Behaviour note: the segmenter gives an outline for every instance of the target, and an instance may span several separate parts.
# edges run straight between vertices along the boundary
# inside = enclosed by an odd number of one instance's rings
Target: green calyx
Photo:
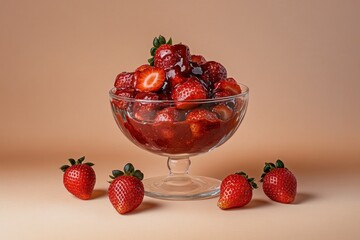
[[[263,182],[263,177],[264,179],[265,175],[271,171],[276,168],[285,168],[284,163],[279,159],[274,163],[276,164],[269,162],[271,163],[265,163],[265,165],[263,170],[263,174],[261,176],[260,182]]]
[[[85,156],[82,157],[76,160],[72,158],[69,158],[68,161],[70,162],[70,166],[68,165],[64,165],[59,168],[64,172],[71,166],[85,164],[91,167],[94,165],[93,163],[89,162],[83,163],[84,159],[85,161]]]
[[[136,170],[132,164],[131,163],[127,163],[124,167],[123,171],[117,170],[113,170],[111,175],[108,176],[112,179],[109,181],[108,182],[110,183],[115,179],[118,177],[123,176],[133,176],[139,179],[139,180],[143,180],[144,176],[144,175],[140,170]]]
[[[172,45],[172,40],[171,36],[170,38],[167,42],[166,39],[161,35],[158,36],[160,37],[155,37],[153,41],[153,46],[150,50],[151,58],[148,59],[149,64],[152,66],[154,66],[154,58],[156,51],[161,45],[166,44]]]
[[[241,172],[234,173],[244,177],[250,184],[253,189],[257,189],[258,187],[256,183],[255,182],[255,178],[249,178],[249,177],[246,173],[241,171]]]

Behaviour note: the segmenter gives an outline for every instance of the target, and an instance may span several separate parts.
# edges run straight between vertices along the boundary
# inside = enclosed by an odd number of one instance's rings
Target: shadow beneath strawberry
[[[249,209],[253,208],[257,208],[269,206],[272,204],[268,201],[260,199],[253,199],[248,205],[244,206],[244,208]]]
[[[137,214],[139,213],[148,211],[160,208],[161,206],[161,204],[155,202],[151,202],[144,200],[138,208],[133,211],[126,214],[127,215]]]
[[[305,202],[307,202],[317,197],[316,196],[316,195],[309,193],[298,193],[296,196],[295,201],[291,204],[301,204]]]
[[[95,199],[100,198],[107,196],[107,190],[105,189],[94,189],[92,194],[91,199]]]

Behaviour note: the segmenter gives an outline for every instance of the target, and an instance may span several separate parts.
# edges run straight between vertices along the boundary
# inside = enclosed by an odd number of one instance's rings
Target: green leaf
[[[76,164],[76,162],[73,158],[69,158],[71,159],[68,159],[71,165],[72,166]]]
[[[159,39],[160,46],[162,44],[164,44],[166,43],[166,40],[161,34],[158,39]]]
[[[94,164],[90,162],[85,162],[87,163],[83,163],[91,167],[95,165]]]
[[[133,174],[133,176],[139,179],[139,180],[143,180],[144,176],[144,175],[140,170],[136,170]]]
[[[284,168],[284,164],[279,158],[276,162],[276,167],[279,168]]]
[[[120,176],[124,175],[124,173],[122,171],[118,170],[113,170],[112,173],[115,178],[119,177]]]
[[[80,164],[85,160],[85,156],[82,157],[77,160],[77,164]]]
[[[153,41],[153,46],[156,47],[156,48],[160,46],[160,43],[157,37],[155,37]]]
[[[167,44],[172,45],[172,38],[170,36],[170,38],[167,42]]]
[[[270,171],[271,167],[268,163],[265,163],[264,170],[262,170],[266,173]]]
[[[151,57],[152,56],[154,56],[157,49],[158,48],[152,47],[150,50]]]
[[[248,181],[250,182],[252,182],[256,179],[254,178],[249,178]]]
[[[115,177],[111,175],[108,176],[112,179],[115,179]]]
[[[126,175],[130,175],[135,171],[134,167],[131,163],[127,163],[124,167],[124,171]]]
[[[154,66],[154,58],[149,58],[148,61],[150,65],[150,66]]]
[[[272,168],[276,168],[275,164],[273,163],[269,163],[269,164],[271,167]]]
[[[60,168],[63,172],[67,171],[65,170],[71,166],[65,165],[61,166]]]
[[[253,189],[257,189],[258,187],[256,183],[255,182],[251,182],[251,185]]]

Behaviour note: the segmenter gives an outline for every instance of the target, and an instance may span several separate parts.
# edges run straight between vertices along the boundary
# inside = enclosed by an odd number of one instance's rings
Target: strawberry
[[[167,48],[167,47],[172,45],[172,41],[171,37],[167,42],[166,39],[161,35],[158,36],[160,37],[155,37],[153,40],[153,46],[150,50],[151,58],[148,59],[149,64],[152,66],[154,66],[155,58],[156,53],[159,47],[163,45],[169,45],[166,47],[161,47],[163,48]],[[160,56],[160,58],[164,57],[166,56]],[[159,62],[157,63],[161,65]],[[169,60],[168,58],[167,60]],[[159,58],[158,59],[159,61]]]
[[[135,90],[133,89],[117,89],[115,93],[115,95],[120,96],[118,97],[133,98],[135,95]],[[126,109],[130,103],[125,100],[123,100],[113,99],[112,101],[115,106],[121,109]]]
[[[114,83],[114,87],[122,89],[134,89],[135,80],[134,75],[134,73],[130,72],[123,72],[119,74],[118,74],[116,78]]]
[[[188,100],[205,99],[207,98],[207,92],[203,85],[200,82],[196,77],[192,77],[190,78],[189,78],[184,82],[177,85],[173,90],[171,95],[172,99],[180,101]],[[175,106],[179,109],[188,109],[196,107],[198,105],[188,102],[177,102]]]
[[[111,203],[119,214],[124,214],[130,212],[134,210],[142,203],[144,196],[144,187],[142,181],[144,174],[139,170],[135,170],[133,164],[129,163],[124,166],[124,172],[119,170],[113,170],[111,176],[110,174],[111,181],[109,181],[110,185],[108,189],[108,196]]]
[[[134,115],[135,118],[142,121],[147,121],[152,120],[155,116],[156,112],[159,107],[158,104],[154,103],[147,102],[147,100],[159,100],[159,95],[155,93],[152,93],[140,92],[135,95],[135,99],[144,100],[146,101],[136,101],[134,102],[132,111]]]
[[[190,69],[190,64],[191,56],[189,48],[185,45],[180,43],[181,44],[177,44],[173,45],[175,51],[179,56],[180,57],[178,61],[175,65],[179,67],[181,72],[186,74],[190,72],[191,68]]]
[[[239,85],[237,83],[235,79],[231,78],[226,78],[228,79],[222,79],[215,83],[214,86],[214,92],[226,92],[231,95],[236,95],[241,93],[241,89]]]
[[[183,112],[180,111],[174,107],[167,107],[157,112],[157,113],[154,120],[156,122],[174,122],[181,121],[183,118]]]
[[[218,81],[222,79],[227,78],[227,72],[224,66],[217,62],[213,61],[209,61],[201,65],[202,71],[203,71],[202,78],[204,80],[210,83],[210,85],[211,85]]]
[[[181,59],[180,55],[176,52],[176,50],[173,45],[167,44],[163,44],[156,50],[154,58],[154,66],[166,70],[173,68],[180,60]]]
[[[206,59],[201,55],[191,55],[191,61],[197,63],[198,65],[202,65],[202,64],[206,63]]]
[[[201,108],[196,108],[189,112],[186,117],[186,120],[188,123],[193,136],[193,137],[198,138],[200,138],[204,136],[205,132],[209,131],[208,130],[213,128],[219,124],[219,119],[218,119],[216,114],[208,110]]]
[[[135,86],[136,90],[140,91],[141,92],[154,92],[160,89],[163,85],[165,81],[165,73],[163,69],[155,67],[149,67],[141,71],[138,71],[136,75],[136,82]]]
[[[265,163],[264,169],[264,173],[262,175],[260,180],[263,184],[263,191],[271,200],[276,201],[282,203],[290,203],[294,201],[296,195],[297,187],[297,181],[293,173],[285,167],[283,162],[281,160],[277,160],[275,164],[273,163]]]
[[[220,197],[217,204],[219,208],[224,210],[226,209],[238,207],[242,207],[246,205],[251,201],[253,189],[256,189],[257,187],[256,183],[254,182],[254,178],[249,178],[247,174],[243,172],[232,174],[226,177],[222,182],[220,186]]]
[[[89,162],[83,163],[85,157],[81,157],[76,162],[73,158],[69,159],[71,166],[67,165],[63,165],[60,169],[64,172],[63,179],[63,183],[66,189],[72,194],[78,198],[84,200],[90,199],[93,190],[95,185],[96,180],[96,176],[94,171],[92,167],[94,164]]]
[[[136,68],[135,72],[140,72],[146,69],[152,67],[148,64],[144,64],[142,65],[137,68]]]
[[[232,116],[233,114],[233,110],[229,108],[226,104],[222,103],[217,105],[212,108],[212,112],[216,113],[219,119],[225,121],[229,120]]]

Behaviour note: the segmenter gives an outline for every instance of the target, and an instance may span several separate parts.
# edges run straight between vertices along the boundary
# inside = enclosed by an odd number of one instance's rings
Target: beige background
[[[1,112],[0,137],[0,239],[110,239],[133,235],[147,239],[227,239],[231,237],[257,239],[267,236],[271,239],[360,239],[359,169],[360,153],[360,13],[360,1],[179,1],[39,1],[2,1],[0,9],[0,105]],[[147,61],[153,37],[160,34],[173,38],[174,42],[182,42],[190,46],[191,52],[202,54],[209,60],[217,60],[225,65],[230,75],[250,87],[250,103],[244,122],[232,139],[213,152],[193,158],[192,173],[221,178],[232,172],[243,170],[258,178],[265,162],[281,158],[296,175],[299,183],[297,201],[290,205],[277,204],[267,199],[259,188],[254,194],[254,200],[245,208],[229,211],[220,211],[216,206],[217,199],[186,202],[163,201],[147,198],[138,210],[127,216],[117,214],[106,197],[108,173],[131,160],[148,177],[166,173],[165,159],[136,148],[118,130],[111,114],[107,94],[117,73],[132,70]],[[58,168],[70,157],[83,156],[94,163],[98,178],[94,198],[89,201],[78,200],[68,194],[62,186],[62,174]]]

